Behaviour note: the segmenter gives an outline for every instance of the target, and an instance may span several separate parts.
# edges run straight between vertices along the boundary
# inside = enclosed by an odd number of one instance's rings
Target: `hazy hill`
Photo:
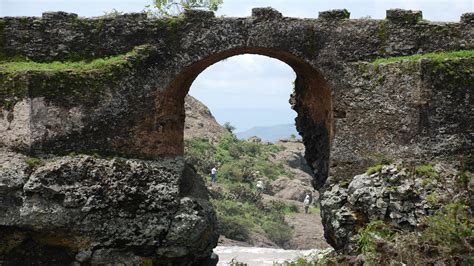
[[[260,138],[265,141],[275,142],[281,139],[288,139],[293,134],[299,138],[300,137],[296,130],[295,126],[292,124],[284,124],[282,125],[255,127],[245,131],[236,133],[236,136],[240,139],[246,139],[253,136],[256,136]]]

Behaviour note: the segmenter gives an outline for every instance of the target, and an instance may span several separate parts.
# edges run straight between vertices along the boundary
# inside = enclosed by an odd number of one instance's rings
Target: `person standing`
[[[213,167],[211,170],[211,187],[217,180],[217,171],[216,167]]]
[[[256,187],[259,194],[260,194],[265,190],[265,186],[262,180],[258,180],[256,184]]]
[[[305,214],[308,214],[309,207],[311,202],[310,195],[308,194],[306,194],[306,196],[303,202],[303,203]]]

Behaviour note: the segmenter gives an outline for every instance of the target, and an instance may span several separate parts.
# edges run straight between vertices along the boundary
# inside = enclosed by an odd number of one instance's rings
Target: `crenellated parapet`
[[[144,13],[125,14],[112,17],[83,18],[71,13],[59,12],[47,12],[40,17],[8,17],[0,18],[0,55],[6,58],[20,56],[39,61],[76,60],[105,57],[130,51],[134,46],[150,43],[154,43],[165,40],[164,46],[176,46],[187,35],[199,32],[195,25],[203,25],[207,29],[225,37],[224,29],[231,27],[234,33],[239,30],[238,37],[246,39],[250,36],[243,36],[254,28],[261,27],[266,23],[271,24],[281,30],[292,28],[294,32],[286,32],[287,38],[316,43],[320,50],[330,46],[334,54],[342,55],[337,60],[350,61],[365,59],[369,57],[378,57],[408,55],[416,53],[448,50],[473,49],[472,13],[464,13],[459,23],[444,23],[428,22],[423,20],[421,11],[414,11],[395,9],[387,11],[386,20],[350,19],[348,10],[333,10],[320,12],[318,19],[300,19],[284,17],[280,12],[270,8],[255,8],[252,12],[252,16],[244,18],[229,18],[215,17],[211,11],[188,10],[181,17],[169,18],[153,18]],[[325,56],[318,54],[323,62]]]

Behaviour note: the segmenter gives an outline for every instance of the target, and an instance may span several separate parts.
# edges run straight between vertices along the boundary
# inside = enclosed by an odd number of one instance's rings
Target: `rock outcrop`
[[[206,105],[205,105],[195,98],[189,95],[185,96],[185,115],[186,115],[184,127],[184,139],[195,138],[206,138],[212,140],[216,140],[222,135],[227,133],[228,131],[216,121],[214,117]]]
[[[379,220],[384,221],[400,229],[414,230],[427,215],[432,215],[440,206],[440,202],[451,202],[466,196],[458,171],[459,164],[438,164],[434,166],[425,166],[431,170],[427,173],[423,173],[412,168],[404,168],[399,165],[385,165],[373,173],[357,175],[351,180],[347,180],[339,183],[329,180],[320,198],[321,202],[321,212],[327,241],[334,247],[338,249],[354,250],[352,237],[356,234],[358,230],[369,222]],[[471,174],[469,178],[474,178]]]
[[[201,178],[179,158],[156,161],[116,158],[111,159],[97,158],[88,155],[53,157],[44,159],[32,158],[16,153],[3,150],[0,154],[0,222],[0,262],[9,265],[14,263],[20,265],[68,265],[72,263],[91,265],[106,265],[121,262],[128,265],[169,265],[184,265],[203,263],[210,258],[217,239],[214,229],[216,222],[215,215],[207,197],[207,192]]]
[[[312,188],[311,183],[312,180],[311,169],[306,162],[304,158],[305,148],[303,143],[299,140],[293,139],[281,140],[275,144],[284,148],[282,150],[269,157],[269,160],[273,163],[283,165],[288,173],[288,176],[283,176],[274,181],[269,183],[269,191],[276,197],[291,200],[303,201],[307,193],[310,193],[316,200],[318,197],[318,192]]]

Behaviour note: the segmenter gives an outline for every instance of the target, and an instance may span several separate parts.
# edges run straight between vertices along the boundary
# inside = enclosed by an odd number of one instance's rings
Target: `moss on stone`
[[[472,67],[474,63],[474,57],[468,57],[469,60],[454,60],[434,61],[430,64],[424,66],[426,70],[434,80],[438,80],[443,82],[445,87],[451,88],[451,90],[456,91],[472,90],[474,87],[474,68]]]
[[[385,20],[383,20],[380,24],[378,32],[379,46],[379,54],[381,55],[385,55],[386,53],[386,49],[385,49],[387,38],[387,21]]]
[[[436,178],[438,175],[438,173],[436,172],[431,164],[426,164],[422,165],[419,165],[415,167],[415,171],[417,175],[424,176],[430,178]]]
[[[31,61],[24,60],[18,61],[17,60],[0,63],[0,72],[7,73],[22,71],[84,71],[95,70],[105,68],[113,65],[125,63],[127,56],[133,56],[133,51],[126,54],[114,56],[106,58],[102,58],[93,60],[89,62],[85,61],[65,61],[61,62],[57,61],[48,63],[42,63]]]
[[[5,47],[5,33],[4,35],[5,27],[5,21],[2,19],[0,19],[0,61],[4,60],[6,58]]]
[[[42,165],[44,164],[41,158],[37,157],[29,157],[25,159],[25,163],[31,168],[37,168]]]
[[[4,109],[9,111],[13,110],[15,103],[20,100],[27,97],[28,93],[28,80],[26,76],[20,75],[9,75],[0,72],[0,107]]]
[[[179,31],[180,27],[184,24],[185,20],[185,17],[182,13],[181,15],[173,17],[167,17],[162,20],[162,22],[165,26],[168,33],[168,37],[167,42],[172,46],[170,47],[179,48]]]
[[[392,57],[386,58],[381,58],[376,60],[371,63],[374,65],[387,64],[405,61],[418,61],[423,59],[427,59],[438,62],[441,62],[448,59],[467,58],[474,57],[474,50],[459,50],[461,51],[439,52],[422,54],[418,54],[407,56]]]
[[[83,61],[77,62],[62,62],[42,63],[27,61],[11,61],[0,64],[0,106],[10,107],[22,99],[26,98],[45,97],[46,100],[53,101],[63,106],[73,106],[82,103],[86,103],[86,106],[92,107],[98,102],[105,89],[112,87],[132,72],[137,70],[137,65],[140,65],[149,56],[150,46],[146,45],[137,47],[127,54],[101,59],[97,59],[90,62]]]
[[[372,166],[367,169],[366,173],[367,175],[371,175],[375,173],[380,172],[383,166],[383,164],[379,164]]]

